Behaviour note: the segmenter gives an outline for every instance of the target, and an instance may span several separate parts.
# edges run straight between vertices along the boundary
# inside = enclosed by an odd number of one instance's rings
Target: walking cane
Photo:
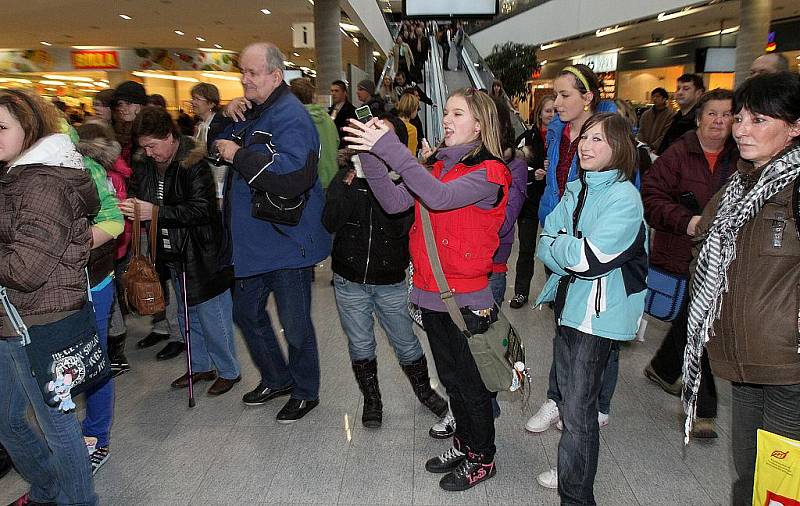
[[[181,275],[184,315],[184,331],[186,351],[186,356],[188,376],[188,385],[189,407],[191,408],[195,406],[195,402],[193,392],[193,376],[191,360],[191,347],[190,324],[189,310],[187,294],[186,267],[185,259],[181,261],[182,271]]]

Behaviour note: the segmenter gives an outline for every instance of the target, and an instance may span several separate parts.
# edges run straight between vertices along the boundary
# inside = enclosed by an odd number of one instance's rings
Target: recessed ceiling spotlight
[[[203,37],[199,36],[198,36],[194,38],[197,38],[195,39],[201,42],[205,42],[205,39]]]
[[[292,55],[296,57],[298,57],[301,55],[297,52],[293,52]]]
[[[125,14],[119,14],[119,18],[120,17],[125,20],[130,20],[133,18]]]
[[[265,8],[260,10],[264,15],[270,15],[271,13],[271,11],[270,10]]]
[[[175,33],[180,36],[182,36],[186,34],[183,31],[179,30],[174,30],[174,34]]]
[[[214,47],[218,49],[222,49],[223,45],[222,47],[220,44],[214,44]]]
[[[44,41],[40,41],[40,44],[47,46],[52,46],[52,44],[48,42]]]

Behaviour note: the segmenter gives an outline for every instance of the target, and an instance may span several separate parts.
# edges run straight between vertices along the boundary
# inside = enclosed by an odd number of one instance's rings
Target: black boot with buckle
[[[424,353],[419,359],[409,364],[401,366],[411,384],[415,394],[422,404],[432,411],[435,415],[441,418],[448,412],[448,403],[431,388],[426,357]]]
[[[466,457],[454,470],[443,477],[440,481],[440,487],[445,490],[450,491],[462,491],[471,488],[480,483],[493,477],[496,473],[496,467],[493,458],[488,458],[485,454],[468,451]]]
[[[379,428],[382,424],[382,404],[377,375],[377,359],[370,360],[358,360],[352,362],[352,367],[357,381],[364,398],[364,403],[362,415],[362,423],[364,427],[371,428]]]

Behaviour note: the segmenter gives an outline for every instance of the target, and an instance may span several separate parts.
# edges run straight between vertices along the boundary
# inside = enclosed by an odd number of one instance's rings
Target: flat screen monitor
[[[699,49],[696,61],[696,69],[706,73],[730,73],[735,71],[735,47],[711,47]]]
[[[404,17],[428,18],[492,18],[498,14],[499,2],[496,0],[403,0],[403,13]]]

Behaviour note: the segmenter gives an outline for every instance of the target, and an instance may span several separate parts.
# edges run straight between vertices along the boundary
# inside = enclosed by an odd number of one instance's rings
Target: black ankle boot
[[[124,372],[130,369],[129,364],[124,352],[125,351],[126,333],[124,333],[117,336],[108,335],[108,354],[111,367],[115,370]]]
[[[424,354],[417,360],[409,364],[401,366],[404,372],[407,376],[418,399],[437,416],[441,418],[448,412],[448,403],[432,389],[430,385],[430,379],[428,373],[427,361]]]
[[[364,398],[364,405],[362,415],[362,423],[364,427],[371,428],[377,428],[381,427],[382,421],[382,404],[377,375],[377,359],[370,360],[361,360],[352,362],[352,367],[357,381]]]
[[[12,462],[10,457],[3,446],[0,444],[0,478],[4,477],[12,468]]]
[[[492,478],[496,473],[496,467],[492,458],[488,458],[483,454],[468,451],[466,457],[454,470],[443,477],[440,481],[440,487],[448,491],[462,491],[473,487],[481,482]]]

